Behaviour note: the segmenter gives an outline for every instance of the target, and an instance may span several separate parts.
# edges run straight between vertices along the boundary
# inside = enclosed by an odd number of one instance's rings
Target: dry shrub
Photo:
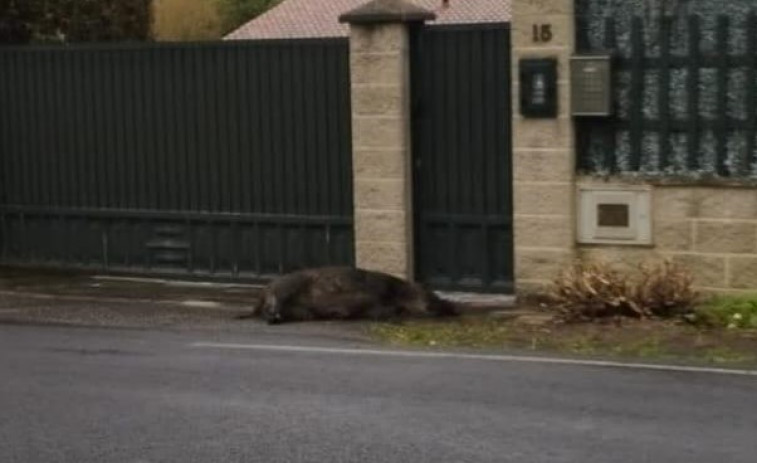
[[[690,272],[681,266],[665,259],[661,264],[654,265],[642,264],[640,268],[640,276],[635,286],[635,298],[638,304],[649,309],[656,317],[668,317],[680,315],[692,309],[699,295],[693,288],[694,279]]]
[[[638,275],[628,275],[617,270],[607,263],[578,261],[560,274],[553,284],[548,296],[552,306],[556,308],[562,318],[567,321],[590,321],[600,319],[624,317],[639,318],[668,317],[682,313],[691,308],[697,296],[693,288],[693,278],[685,269],[674,263],[667,261],[656,265],[644,264],[639,267]]]

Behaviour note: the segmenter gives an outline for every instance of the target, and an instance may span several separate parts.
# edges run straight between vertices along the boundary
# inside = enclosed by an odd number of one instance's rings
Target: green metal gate
[[[413,39],[413,119],[416,274],[420,280],[438,289],[498,293],[513,292],[513,247],[511,175],[510,30],[507,24],[466,25],[419,28]]]
[[[346,39],[193,44],[100,45],[0,48],[0,260],[1,264],[93,269],[100,271],[210,277],[258,279],[304,266],[353,263],[351,156],[348,45]]]

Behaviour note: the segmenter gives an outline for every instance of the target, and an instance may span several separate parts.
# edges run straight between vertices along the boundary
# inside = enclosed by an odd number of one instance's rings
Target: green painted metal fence
[[[351,155],[348,46],[346,39],[186,44],[63,46],[0,49],[0,259],[3,264],[87,268],[113,272],[173,274],[256,279],[303,266],[353,263]]]
[[[609,119],[595,118],[579,119],[579,169],[587,172],[614,173],[644,173],[652,175],[666,175],[736,177],[756,177],[757,172],[757,16],[753,13],[742,17],[668,16],[594,19],[590,22],[578,21],[580,51],[613,53],[614,59],[615,116]]]

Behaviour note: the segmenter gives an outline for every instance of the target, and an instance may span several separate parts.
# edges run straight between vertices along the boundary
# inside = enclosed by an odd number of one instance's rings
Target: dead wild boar
[[[444,300],[431,291],[416,283],[411,283],[387,274],[348,267],[326,267],[298,271],[276,278],[266,287],[260,300],[252,312],[239,318],[259,317],[271,324],[293,321],[336,319],[387,319],[405,315],[418,316],[452,316],[458,313],[455,304]]]

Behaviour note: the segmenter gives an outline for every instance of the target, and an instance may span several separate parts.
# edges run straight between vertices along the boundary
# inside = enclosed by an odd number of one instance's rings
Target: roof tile
[[[272,9],[229,34],[226,38],[231,40],[286,38],[325,37],[341,37],[348,35],[349,25],[339,23],[338,16],[363,4],[367,0],[285,0]],[[419,6],[434,12],[438,17],[430,24],[456,24],[509,22],[511,17],[511,0],[450,0],[445,8],[443,0],[411,0]]]

